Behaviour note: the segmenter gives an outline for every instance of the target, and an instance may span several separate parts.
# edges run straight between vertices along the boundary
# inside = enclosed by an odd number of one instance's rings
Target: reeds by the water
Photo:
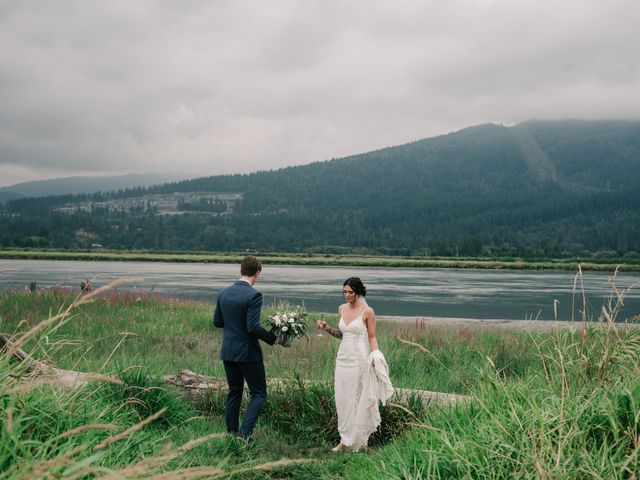
[[[533,259],[511,258],[461,257],[399,256],[345,254],[311,254],[263,253],[260,260],[265,264],[372,267],[448,268],[513,269],[542,270],[566,270],[575,271],[580,266],[583,270],[612,271],[619,263],[613,263],[616,259],[599,260],[595,258],[590,261],[578,261],[573,258],[553,258]],[[6,249],[0,249],[0,258],[13,259],[97,260],[104,261],[184,262],[207,263],[230,263],[239,264],[245,253],[181,252],[127,251],[114,250],[86,251],[81,250],[73,251],[54,249],[39,250],[35,249]],[[624,271],[640,271],[640,261],[625,258]]]

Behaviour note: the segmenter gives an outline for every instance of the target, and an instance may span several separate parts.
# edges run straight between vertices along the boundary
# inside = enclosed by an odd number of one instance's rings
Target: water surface
[[[334,312],[342,301],[342,281],[351,276],[360,276],[368,289],[367,300],[379,315],[427,316],[490,319],[554,319],[553,302],[558,299],[558,320],[570,320],[572,315],[577,319],[582,306],[582,289],[580,280],[574,293],[575,274],[571,272],[456,269],[431,269],[367,267],[283,266],[265,265],[257,287],[264,295],[266,303],[284,300],[298,304],[303,303],[309,310]],[[168,296],[214,302],[217,291],[239,278],[239,266],[234,264],[163,263],[157,262],[113,262],[38,260],[0,260],[0,288],[21,289],[34,280],[40,288],[63,287],[79,290],[83,278],[102,275],[95,284],[107,284],[110,278],[140,277],[144,280],[126,288]],[[589,311],[599,311],[612,290],[611,274],[598,272],[585,272],[582,281]],[[639,286],[627,292],[623,317],[640,314],[640,274],[619,274],[615,281],[616,288],[623,290],[635,284]]]

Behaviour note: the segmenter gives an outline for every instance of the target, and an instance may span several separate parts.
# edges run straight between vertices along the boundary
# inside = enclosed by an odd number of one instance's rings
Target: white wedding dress
[[[367,410],[362,408],[361,401],[363,394],[363,382],[370,366],[369,362],[370,348],[367,329],[363,321],[363,313],[347,325],[341,316],[338,326],[343,335],[337,354],[335,374],[335,397],[338,420],[338,428],[342,444],[349,449],[358,450],[367,446],[368,438],[377,428],[377,424],[373,424]]]

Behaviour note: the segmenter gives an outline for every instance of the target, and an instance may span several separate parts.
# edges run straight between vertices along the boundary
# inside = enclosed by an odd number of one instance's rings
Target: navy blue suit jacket
[[[276,336],[262,327],[260,323],[260,313],[263,295],[246,282],[241,280],[222,290],[218,295],[213,321],[215,326],[224,329],[220,356],[221,360],[240,362],[259,362],[263,360],[262,353],[259,343],[259,339],[271,345],[275,343]]]

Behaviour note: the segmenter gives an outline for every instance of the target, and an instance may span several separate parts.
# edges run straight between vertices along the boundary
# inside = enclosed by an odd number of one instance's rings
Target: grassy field
[[[269,253],[259,252],[260,260],[266,264],[339,266],[386,267],[427,268],[472,268],[485,269],[578,270],[578,265],[582,270],[605,271],[614,271],[617,267],[626,272],[640,272],[640,262],[608,260],[598,261],[580,261],[573,259],[539,259],[464,257],[426,257],[414,256],[410,257],[390,256],[337,255]],[[0,259],[32,259],[118,261],[196,262],[201,263],[239,263],[244,254],[239,253],[179,252],[121,251],[97,250],[86,251],[0,249]]]
[[[289,349],[264,346],[267,376],[292,379],[288,385],[272,390],[252,443],[247,446],[224,436],[224,395],[211,393],[199,410],[162,384],[159,377],[185,368],[205,375],[224,376],[217,354],[222,332],[212,327],[212,305],[115,290],[96,296],[95,301],[75,307],[66,319],[50,323],[22,346],[36,358],[52,362],[62,368],[113,375],[123,383],[98,383],[73,391],[25,384],[23,366],[0,355],[0,478],[265,478],[377,479],[464,478],[638,478],[640,435],[640,336],[635,328],[613,327],[608,318],[616,317],[620,299],[614,298],[600,317],[595,317],[581,330],[565,329],[543,332],[447,327],[418,330],[408,325],[380,324],[379,339],[395,386],[465,394],[473,400],[456,406],[391,405],[383,408],[383,423],[366,452],[335,455],[328,450],[338,440],[332,393],[333,365],[339,341],[312,331],[309,341],[299,340]],[[43,326],[42,320],[65,310],[76,298],[67,291],[55,290],[35,292],[0,292],[0,331],[16,339]],[[337,319],[328,314],[327,321],[335,325]]]

